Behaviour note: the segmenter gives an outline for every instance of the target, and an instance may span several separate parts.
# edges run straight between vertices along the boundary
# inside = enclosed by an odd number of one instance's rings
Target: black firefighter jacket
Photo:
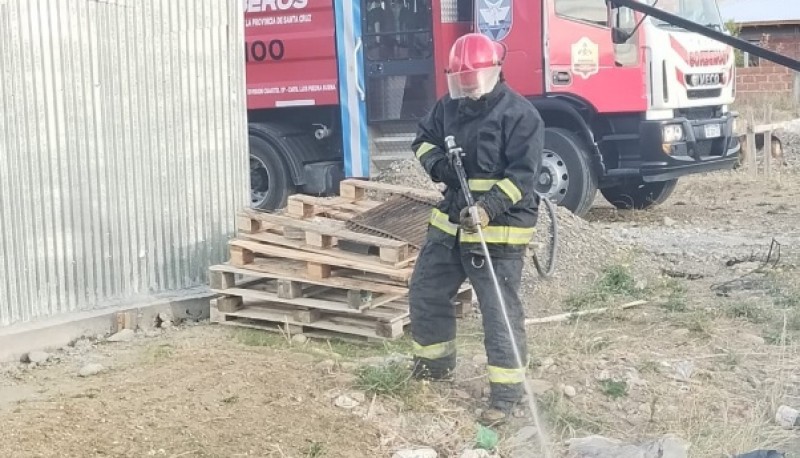
[[[448,185],[444,197],[431,214],[429,237],[453,246],[458,238],[462,247],[469,252],[480,252],[478,234],[459,231],[459,214],[467,203],[446,153],[445,136],[454,136],[456,144],[463,149],[462,159],[470,189],[476,201],[484,203],[490,218],[490,225],[483,231],[492,256],[517,255],[525,250],[534,234],[538,215],[539,197],[533,192],[540,171],[544,138],[544,124],[537,110],[532,104],[501,81],[492,92],[477,101],[467,99],[455,100],[446,95],[436,103],[428,115],[420,121],[417,135],[411,146],[416,156],[433,180]]]

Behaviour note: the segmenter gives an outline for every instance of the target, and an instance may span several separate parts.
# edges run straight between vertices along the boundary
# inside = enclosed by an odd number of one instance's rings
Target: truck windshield
[[[646,0],[650,5],[699,24],[719,30],[723,30],[723,22],[717,5],[716,0]],[[674,26],[658,19],[654,18],[649,19],[657,26],[668,28]]]

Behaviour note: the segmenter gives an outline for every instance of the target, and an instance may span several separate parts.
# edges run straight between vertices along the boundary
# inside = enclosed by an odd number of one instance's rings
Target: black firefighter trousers
[[[419,254],[410,284],[409,300],[410,304],[411,331],[414,342],[415,375],[436,378],[444,378],[456,368],[456,319],[453,299],[464,282],[468,277],[478,300],[482,317],[485,350],[488,358],[488,374],[491,392],[491,403],[518,403],[524,394],[525,367],[527,363],[527,348],[523,306],[518,294],[524,262],[524,254],[511,257],[493,257],[494,268],[502,291],[523,367],[518,366],[506,325],[490,272],[482,254],[462,252],[457,241],[453,246],[428,239]]]

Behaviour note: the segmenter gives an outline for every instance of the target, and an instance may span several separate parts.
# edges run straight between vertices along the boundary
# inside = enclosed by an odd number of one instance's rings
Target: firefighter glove
[[[460,214],[460,224],[463,229],[468,232],[476,232],[479,224],[482,229],[488,226],[490,219],[489,215],[482,203],[477,203],[476,205],[479,221],[474,221],[470,211],[470,207],[465,207]]]

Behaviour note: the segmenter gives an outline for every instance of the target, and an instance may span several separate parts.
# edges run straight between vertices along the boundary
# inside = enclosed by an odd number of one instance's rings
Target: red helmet
[[[448,86],[451,97],[455,99],[466,97],[477,99],[491,91],[497,83],[505,53],[505,48],[501,43],[491,40],[488,36],[478,33],[471,33],[459,37],[451,47],[447,70]]]

